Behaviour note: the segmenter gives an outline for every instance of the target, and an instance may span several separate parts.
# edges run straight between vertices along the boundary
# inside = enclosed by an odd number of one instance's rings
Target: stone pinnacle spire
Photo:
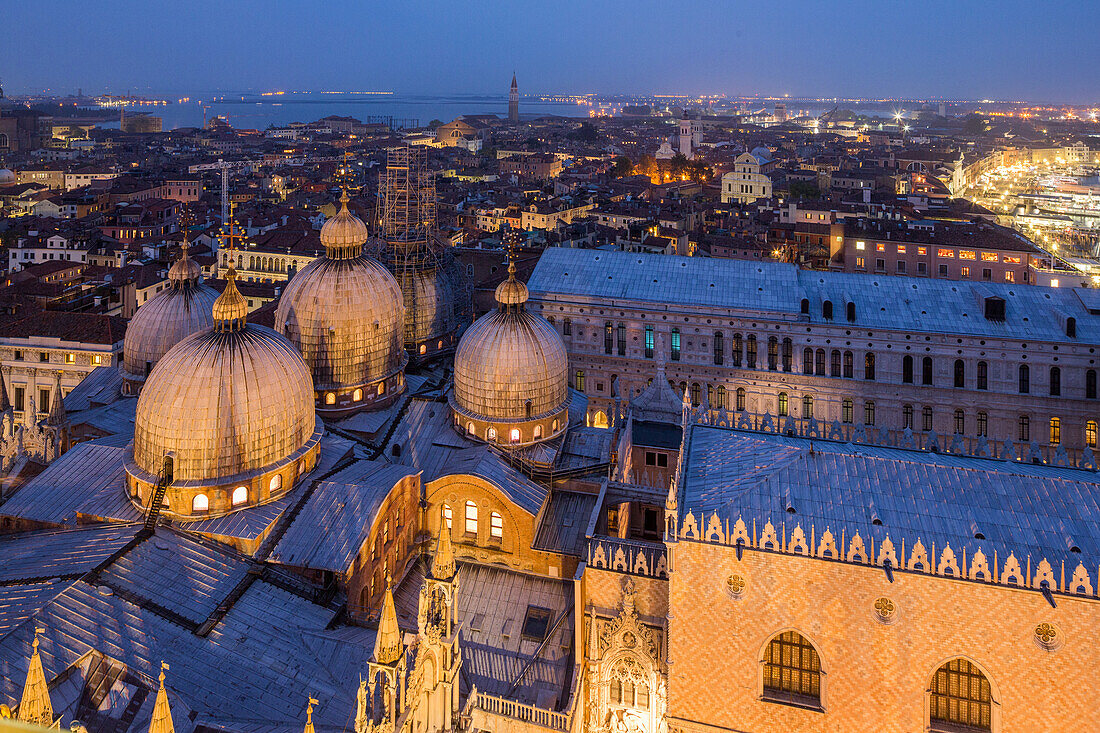
[[[159,687],[152,716],[150,722],[148,733],[174,733],[174,726],[165,685],[165,671],[169,669],[169,665],[162,661],[159,679]]]
[[[455,576],[456,570],[456,563],[451,542],[450,531],[447,527],[445,521],[441,521],[439,534],[431,568],[432,577],[438,580],[448,580]]]
[[[27,676],[18,710],[17,719],[22,722],[49,728],[54,722],[52,704],[49,695],[48,687],[39,652],[39,642],[38,635],[45,630],[41,628],[36,628]]]
[[[61,380],[61,375],[59,371],[55,376],[54,388],[52,392],[48,415],[45,423],[52,426],[57,426],[61,425],[65,422],[66,416],[62,395]]]
[[[397,620],[390,576],[387,573],[387,583],[381,615],[377,632],[374,654],[376,662],[386,665],[391,665],[399,660],[403,651],[401,633]]]

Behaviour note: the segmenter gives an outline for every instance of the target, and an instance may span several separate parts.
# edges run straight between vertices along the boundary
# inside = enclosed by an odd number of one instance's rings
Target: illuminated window
[[[491,512],[490,517],[490,537],[498,540],[503,538],[503,523],[502,516],[496,512]]]
[[[283,479],[281,474],[277,474],[272,476],[269,483],[269,488],[271,492],[276,492],[282,488]]]
[[[209,511],[209,498],[204,494],[198,494],[194,496],[192,504],[192,512],[197,513],[205,512]]]
[[[336,401],[336,396],[333,392],[329,392],[325,394],[325,405],[334,405]]]
[[[583,370],[576,370],[575,375],[574,384],[574,388],[579,391],[583,392],[585,388],[585,375]]]
[[[1098,428],[1097,421],[1093,420],[1086,421],[1085,430],[1085,441],[1087,446],[1091,448],[1097,448]]]
[[[521,439],[520,430],[516,428],[512,428],[510,432],[510,442],[514,443],[518,443]]]
[[[997,262],[999,258],[997,253],[981,252],[981,260],[984,262]]]
[[[1005,255],[1003,259],[1005,264],[1022,264],[1022,258],[1019,256],[1009,256]]]
[[[476,535],[478,531],[478,506],[472,501],[465,502],[465,534]]]
[[[421,344],[419,348],[419,353],[422,355],[426,354],[426,344]]]
[[[970,275],[970,268],[967,266],[965,266],[960,268],[960,278],[968,278]]]
[[[361,401],[363,397],[363,391],[361,388],[357,388],[353,393],[352,399],[356,402]]]
[[[70,352],[71,353],[66,353],[65,359],[65,363],[70,364],[75,364],[76,359],[75,354]]]
[[[93,355],[92,360],[93,365],[100,365],[102,362],[102,356],[100,355]]]
[[[452,511],[450,506],[446,504],[442,505],[442,520],[449,531],[452,527]]]
[[[541,424],[535,426],[533,430],[533,439],[536,440],[543,438],[543,428]]]
[[[922,246],[918,246],[917,249],[917,254],[920,255],[927,255],[927,247]]]
[[[898,245],[897,248],[897,253],[900,254],[906,254],[906,249],[905,245]]]
[[[385,383],[383,382],[378,384],[377,389],[377,394],[378,396],[382,396],[384,394],[385,390]]]
[[[856,269],[866,269],[865,258],[863,257],[856,257]]]
[[[976,254],[974,251],[964,250],[959,250],[959,259],[964,260],[976,260]]]
[[[864,241],[857,241],[856,244],[856,249],[860,251],[861,251],[865,250],[865,246],[866,246]]]
[[[1051,417],[1049,424],[1049,443],[1052,445],[1056,445],[1060,444],[1061,426],[1059,417]]]
[[[765,698],[773,701],[815,706],[820,705],[821,665],[817,651],[802,635],[792,630],[780,634],[770,641],[765,651],[763,670],[763,689]]]
[[[247,503],[248,499],[248,494],[246,486],[238,486],[233,491],[231,499],[232,505],[235,507]]]
[[[930,730],[936,731],[977,730],[991,730],[991,719],[992,701],[989,681],[976,666],[963,659],[955,659],[940,667],[936,672],[930,688],[929,701]]]
[[[953,249],[939,248],[937,251],[937,256],[941,258],[954,258],[955,254]]]
[[[497,436],[497,432],[495,428],[490,426],[486,430],[486,440],[491,441],[495,441]]]
[[[885,244],[880,242],[881,243],[876,243],[876,251],[879,252],[885,252],[886,248]]]
[[[788,415],[788,402],[789,400],[787,392],[781,392],[778,396],[778,412],[779,416],[784,417]]]

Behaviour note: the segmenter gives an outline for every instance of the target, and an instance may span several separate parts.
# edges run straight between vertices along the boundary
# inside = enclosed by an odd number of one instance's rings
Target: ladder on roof
[[[146,536],[153,534],[159,518],[167,488],[172,484],[174,477],[174,453],[170,452],[165,455],[162,471],[159,475],[146,516],[142,534]]]

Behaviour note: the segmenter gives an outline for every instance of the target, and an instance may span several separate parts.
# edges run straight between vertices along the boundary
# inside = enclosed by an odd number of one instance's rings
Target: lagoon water
[[[425,96],[392,94],[314,93],[288,93],[277,96],[261,96],[251,93],[190,94],[190,101],[159,107],[133,107],[130,112],[143,112],[162,117],[164,130],[182,127],[201,127],[203,122],[203,104],[208,105],[207,119],[216,115],[225,116],[234,127],[258,129],[298,122],[311,122],[330,115],[351,116],[363,121],[379,116],[395,118],[397,126],[406,121],[405,126],[426,125],[434,119],[449,121],[460,115],[477,114],[495,114],[502,118],[507,117],[507,99],[506,95],[492,96],[457,95],[451,96]],[[521,117],[528,118],[543,115],[588,117],[588,108],[570,102],[551,102],[520,98]],[[118,127],[117,121],[104,127]]]

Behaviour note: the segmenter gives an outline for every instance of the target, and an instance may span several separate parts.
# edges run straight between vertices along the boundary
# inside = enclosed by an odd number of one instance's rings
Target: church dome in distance
[[[212,308],[219,294],[208,286],[200,283],[201,272],[197,263],[188,256],[188,243],[184,240],[181,257],[170,268],[168,274],[169,287],[138,308],[128,326],[124,339],[122,366],[123,389],[126,394],[137,395],[151,370],[170,348],[191,334],[213,327]]]
[[[9,185],[16,183],[17,178],[14,172],[9,169],[4,168],[0,170],[0,186]]]
[[[322,415],[337,416],[364,409],[383,407],[393,402],[404,390],[404,369],[408,360],[403,344],[405,314],[402,291],[394,277],[379,263],[363,254],[363,246],[368,237],[366,225],[348,211],[346,193],[339,214],[326,222],[320,234],[327,253],[307,265],[291,279],[280,298],[275,317],[276,329],[299,349],[312,374],[317,409]]]
[[[269,328],[246,323],[247,306],[235,285],[236,273],[231,266],[226,287],[212,307],[214,327],[186,337],[168,351],[150,373],[137,403],[133,445],[126,461],[127,481],[132,502],[147,510],[167,454],[174,457],[174,479],[164,498],[163,513],[181,520],[201,519],[273,500],[285,494],[316,463],[322,428],[314,410],[313,387],[310,371],[293,344]]]
[[[500,444],[525,445],[549,438],[564,431],[567,425],[568,385],[568,359],[563,341],[548,320],[525,310],[528,293],[525,285],[515,279],[515,265],[510,261],[508,278],[495,289],[498,309],[475,322],[462,337],[455,356],[453,388],[449,397],[456,429],[470,436]]]

